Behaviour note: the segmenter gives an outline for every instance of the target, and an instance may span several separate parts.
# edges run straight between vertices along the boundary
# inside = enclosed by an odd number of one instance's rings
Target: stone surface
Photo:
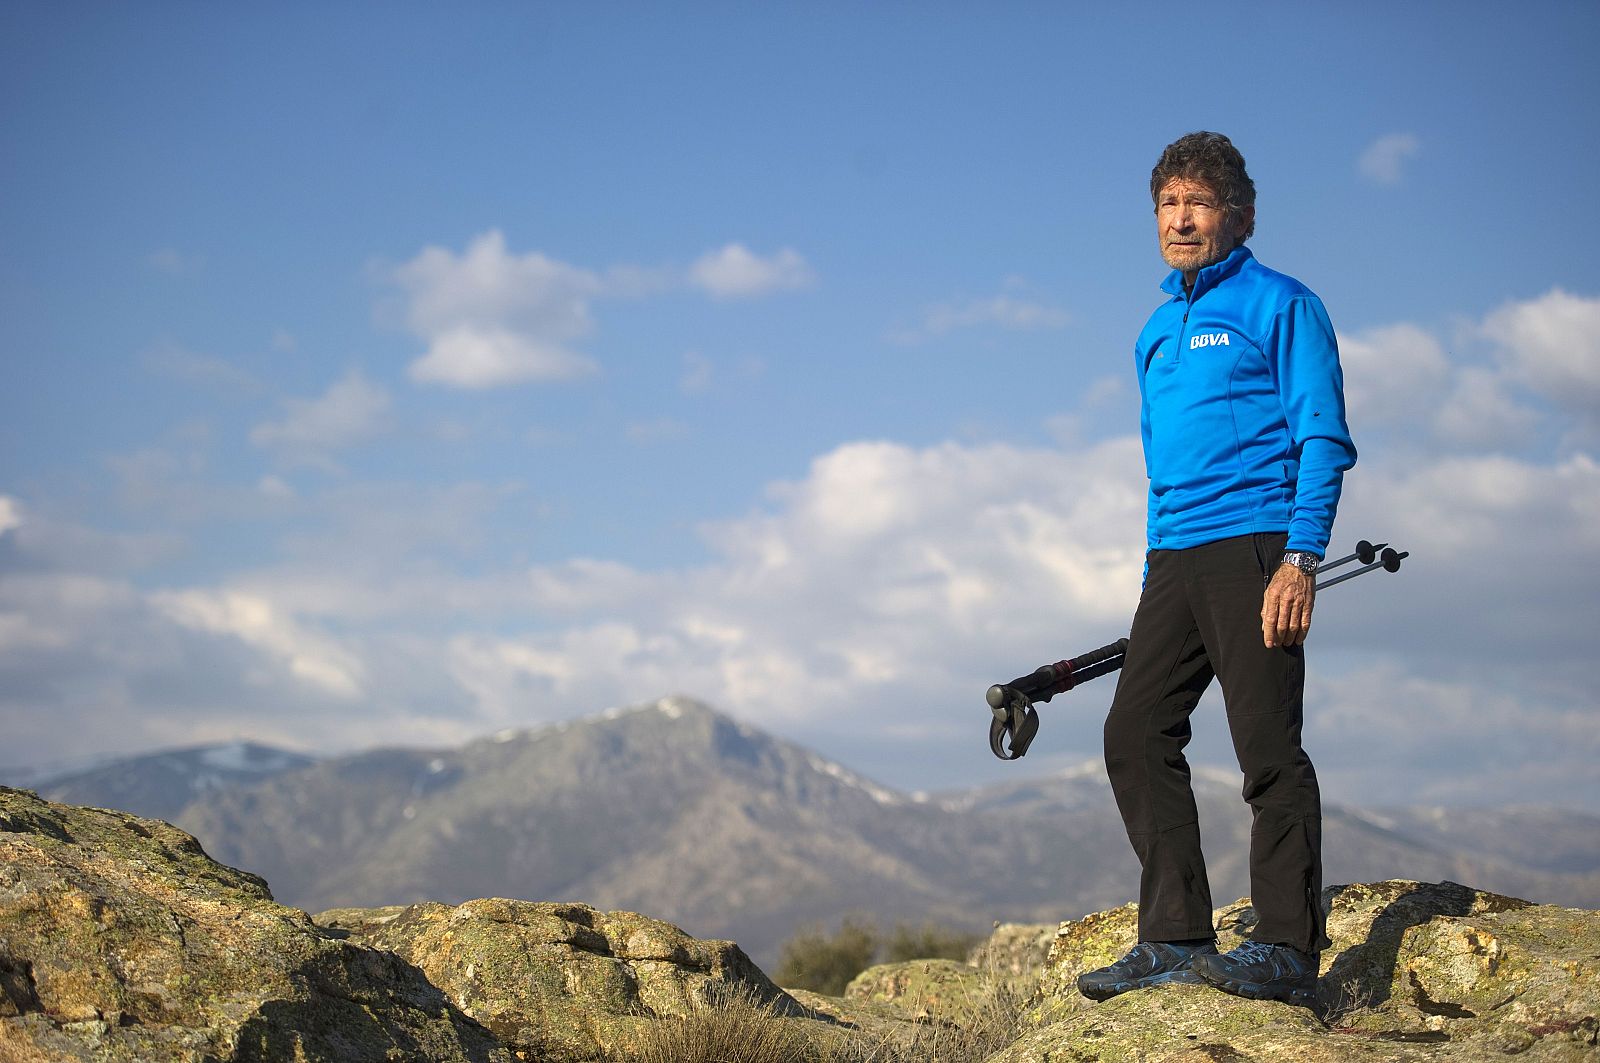
[[[733,1006],[761,1008],[801,1040],[853,1060],[989,1059],[989,1063],[1163,1061],[1591,1060],[1600,1056],[1600,912],[1531,903],[1450,883],[1395,881],[1331,887],[1323,896],[1332,946],[1323,954],[1319,1004],[1313,1009],[1235,998],[1203,986],[1165,986],[1094,1004],[1076,993],[1076,975],[1120,957],[1135,940],[1137,911],[1129,904],[1053,928],[1002,927],[964,963],[938,959],[886,965],[862,973],[841,999],[783,992],[731,942],[701,941],[660,920],[587,906],[498,899],[328,911],[316,918],[275,903],[263,880],[211,861],[192,837],[170,825],[121,813],[50,804],[27,792],[0,788],[0,1060],[4,1063],[227,1063],[261,1060],[514,1063],[592,1063],[624,1059],[643,1032]],[[1223,949],[1253,930],[1256,914],[1245,899],[1214,913]],[[1023,1008],[1012,997],[1019,983],[1030,989]],[[1034,967],[1046,938],[1044,969]]]
[[[1323,954],[1318,1009],[1238,999],[1202,986],[1166,986],[1092,1003],[1076,992],[1076,976],[1120,957],[1136,940],[1137,909],[1132,904],[1060,925],[1036,993],[1024,1013],[1027,1036],[991,1059],[990,1063],[1056,1063],[1071,1060],[1293,1060],[1299,1063],[1346,1060],[1498,1060],[1510,1055],[1539,1061],[1600,1058],[1600,912],[1541,905],[1448,883],[1397,881],[1331,887],[1322,895],[1332,946]],[[1215,912],[1220,948],[1229,949],[1253,929],[1256,915],[1246,899]]]
[[[973,949],[966,962],[970,965],[999,976],[1036,981],[1042,972],[1057,931],[1057,924],[1003,923],[996,925],[991,935]]]
[[[697,940],[671,924],[626,912],[603,913],[583,904],[539,903],[496,898],[471,901],[458,906],[431,903],[373,909],[336,909],[316,915],[317,924],[413,962],[462,1012],[482,1024],[510,1049],[558,1060],[584,1060],[627,1047],[650,1021],[715,1007],[733,992],[781,1016],[802,1017],[807,1011],[773,983],[731,942]]]
[[[316,927],[303,912],[275,904],[262,880],[211,861],[192,837],[167,824],[116,812],[49,804],[31,793],[0,787],[0,1059],[94,1060],[98,1063],[233,1060],[421,1061],[498,1061],[511,1059],[484,1028],[465,1016],[413,966],[396,956],[341,941]]]

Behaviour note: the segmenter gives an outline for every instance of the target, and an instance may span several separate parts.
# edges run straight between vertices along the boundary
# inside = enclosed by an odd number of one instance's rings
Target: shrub
[[[855,976],[877,963],[930,959],[964,960],[981,937],[928,922],[916,927],[898,923],[886,940],[871,922],[848,916],[832,936],[817,927],[800,931],[784,944],[774,979],[781,985],[838,997]]]
[[[851,979],[871,965],[878,950],[878,933],[871,924],[854,918],[846,918],[836,933],[831,936],[818,929],[802,930],[784,944],[775,978],[780,985],[790,988],[803,989],[831,996],[841,995]]]
[[[884,948],[882,962],[902,962],[921,959],[942,959],[965,960],[972,950],[982,939],[981,935],[957,930],[931,923],[925,923],[916,927],[897,924]]]

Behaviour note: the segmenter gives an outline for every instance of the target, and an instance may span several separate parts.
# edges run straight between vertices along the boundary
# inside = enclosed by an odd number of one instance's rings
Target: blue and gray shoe
[[[1252,999],[1275,1000],[1306,1007],[1315,1006],[1319,962],[1317,955],[1305,953],[1286,945],[1248,941],[1227,953],[1197,957],[1192,966],[1193,972],[1209,984],[1228,993]]]
[[[1216,956],[1215,942],[1192,946],[1158,942],[1139,942],[1126,956],[1107,967],[1081,974],[1077,980],[1078,989],[1085,996],[1099,1002],[1129,991],[1165,984],[1205,984],[1190,971],[1191,961],[1202,955]]]

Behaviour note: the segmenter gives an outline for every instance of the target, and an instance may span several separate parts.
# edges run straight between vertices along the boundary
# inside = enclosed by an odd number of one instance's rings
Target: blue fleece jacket
[[[1288,531],[1288,548],[1325,555],[1345,471],[1355,464],[1356,454],[1345,419],[1342,376],[1333,329],[1320,299],[1300,282],[1260,265],[1243,245],[1222,261],[1199,271],[1192,292],[1184,293],[1181,271],[1173,270],[1161,287],[1173,297],[1156,310],[1138,338],[1135,355],[1142,400],[1141,424],[1149,486],[1147,537],[1150,549],[1181,549],[1247,533]]]

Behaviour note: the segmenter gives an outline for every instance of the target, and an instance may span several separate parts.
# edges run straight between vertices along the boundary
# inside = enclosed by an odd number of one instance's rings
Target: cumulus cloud
[[[624,263],[597,273],[533,251],[518,255],[508,250],[504,234],[493,229],[474,238],[462,253],[433,245],[383,276],[401,291],[399,315],[406,328],[428,344],[426,354],[410,363],[409,375],[418,382],[464,389],[486,389],[527,383],[567,380],[594,372],[599,364],[576,346],[595,331],[594,303],[602,299],[638,299],[688,287],[698,289],[720,300],[746,298],[811,285],[815,275],[799,252],[786,247],[765,258],[737,242],[705,253],[689,266],[648,268]]]
[[[721,299],[744,298],[762,295],[775,291],[807,287],[814,281],[813,272],[802,256],[791,248],[784,248],[765,259],[739,243],[730,243],[719,249],[705,253],[691,265],[688,275],[690,283]]]
[[[1353,420],[1416,423],[1425,420],[1438,401],[1451,367],[1441,343],[1431,333],[1413,324],[1397,324],[1339,336],[1339,352],[1345,380],[1346,405]]]
[[[143,363],[148,371],[227,392],[246,394],[258,392],[262,385],[252,374],[225,359],[192,351],[169,341],[160,343],[145,353]]]
[[[1358,160],[1357,166],[1360,173],[1369,180],[1382,185],[1395,185],[1402,180],[1407,165],[1420,153],[1420,141],[1415,134],[1400,132],[1380,136],[1365,148]]]
[[[1600,436],[1600,300],[1555,289],[1533,299],[1510,301],[1478,320],[1460,326],[1450,350],[1433,331],[1411,323],[1399,323],[1341,336],[1339,342],[1352,428],[1359,438],[1374,427],[1385,438],[1408,438],[1412,444],[1516,452],[1555,432],[1580,449]]]
[[[238,592],[183,591],[154,594],[152,603],[183,626],[235,638],[283,663],[294,677],[324,693],[349,701],[363,694],[363,668],[359,660],[327,636],[303,628],[262,596]]]
[[[63,712],[82,731],[115,717],[139,744],[242,733],[323,745],[462,740],[498,726],[536,724],[681,691],[838,755],[893,784],[928,786],[935,761],[970,777],[983,762],[984,686],[1125,633],[1138,593],[1146,499],[1140,445],[1132,434],[1086,443],[1068,432],[1058,447],[858,440],[819,454],[800,477],[771,485],[748,513],[703,526],[703,560],[648,570],[601,556],[499,569],[482,559],[520,555],[500,542],[479,550],[488,515],[517,495],[514,485],[474,486],[418,499],[413,488],[347,485],[306,496],[269,477],[250,492],[322,509],[315,530],[300,532],[271,569],[151,592],[107,573],[108,544],[41,525],[45,518],[0,495],[0,712],[23,722]],[[1334,552],[1365,536],[1413,551],[1400,573],[1372,576],[1319,600],[1309,724],[1331,797],[1359,801],[1368,786],[1388,799],[1505,799],[1536,782],[1540,793],[1592,793],[1593,740],[1570,724],[1593,707],[1588,618],[1600,586],[1600,464],[1583,448],[1514,447],[1531,413],[1559,426],[1584,412],[1517,383],[1572,342],[1590,300],[1553,292],[1463,324],[1450,344],[1418,325],[1394,324],[1341,337],[1361,463],[1347,476]],[[1110,681],[1050,707],[1050,730],[1029,764],[1093,755]],[[47,748],[67,739],[25,723],[16,748]],[[1544,743],[1567,743],[1535,772],[1522,763]],[[1226,731],[1211,716],[1214,745],[1195,748],[1226,762]],[[1581,365],[1536,386],[1582,388]],[[1443,726],[1454,760],[1434,754]],[[1466,768],[1475,793],[1451,788]]]
[[[508,637],[462,636],[452,647],[453,674],[482,700],[484,717],[501,717],[534,692],[563,701],[587,695],[620,702],[678,689],[779,720],[813,723],[868,715],[881,697],[947,707],[951,686],[1099,637],[1130,613],[1142,562],[1142,467],[1136,440],[1122,438],[1076,455],[1000,445],[915,448],[887,442],[850,443],[816,459],[805,479],[772,486],[769,509],[704,529],[717,558],[705,566],[664,575],[599,563],[534,570],[534,589],[542,609],[562,609],[573,621],[557,632]],[[917,729],[924,735],[945,725],[932,709]]]
[[[1504,368],[1511,378],[1559,404],[1593,413],[1600,402],[1600,298],[1582,297],[1557,288],[1535,299],[1507,303],[1487,316],[1482,332],[1500,346]]]
[[[389,394],[382,386],[367,380],[361,372],[352,370],[316,399],[287,399],[282,419],[258,424],[251,432],[251,440],[258,446],[276,450],[297,460],[322,462],[329,452],[364,442],[380,434],[384,429],[391,402]]]
[[[1029,331],[1062,328],[1071,321],[1065,311],[1051,305],[1009,294],[998,295],[959,302],[943,302],[930,305],[924,309],[921,319],[915,327],[894,332],[892,338],[900,342],[912,343],[945,335],[956,330],[975,327],[990,327],[1010,331]]]
[[[593,371],[596,363],[569,346],[594,328],[590,303],[603,289],[602,279],[593,273],[534,252],[518,255],[508,252],[503,234],[495,229],[476,237],[461,254],[432,245],[392,272],[392,279],[406,293],[405,319],[408,327],[428,344],[428,352],[409,367],[414,380],[466,389],[481,389],[525,382],[567,379]]]

